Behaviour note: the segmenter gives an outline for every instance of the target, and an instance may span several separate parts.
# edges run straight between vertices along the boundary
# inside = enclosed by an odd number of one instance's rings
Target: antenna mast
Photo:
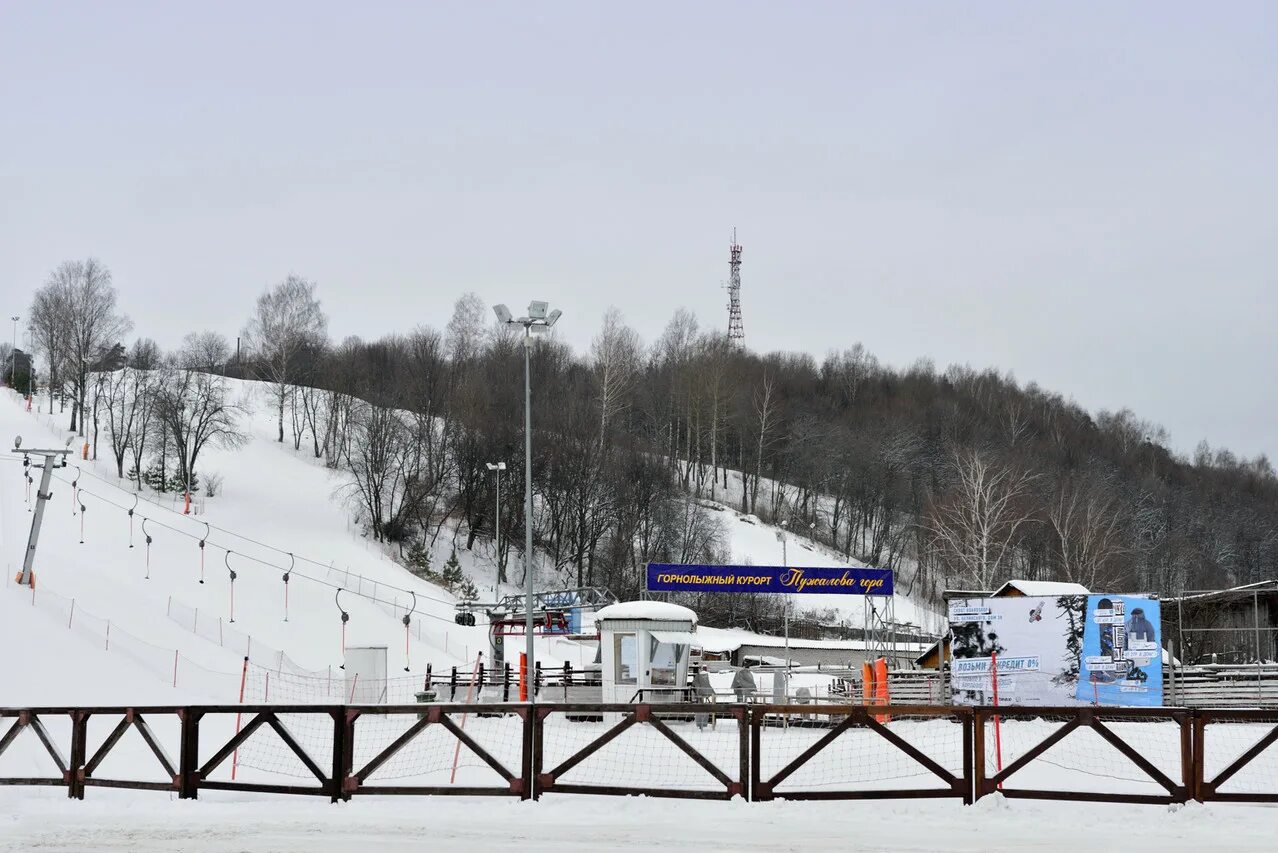
[[[735,227],[730,248],[730,278],[728,286],[729,302],[728,340],[730,345],[739,349],[744,347],[744,333],[742,320],[740,296],[741,283],[740,272],[742,248],[737,242]]]

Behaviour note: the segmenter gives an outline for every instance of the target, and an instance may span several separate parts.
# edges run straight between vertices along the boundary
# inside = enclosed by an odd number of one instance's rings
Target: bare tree
[[[315,295],[315,284],[298,276],[290,276],[258,297],[255,309],[244,332],[248,345],[257,354],[264,377],[271,383],[278,416],[278,442],[284,441],[284,415],[300,357],[307,350],[321,346],[326,336],[327,320]]]
[[[178,474],[182,483],[194,483],[200,453],[207,447],[213,445],[231,448],[242,446],[249,440],[241,427],[242,407],[231,400],[225,378],[212,374],[182,369],[177,366],[186,361],[187,354],[179,353],[172,364],[162,371],[156,389],[156,414],[169,434],[178,457]]]
[[[607,442],[608,422],[623,411],[634,386],[641,365],[642,347],[638,334],[626,325],[619,310],[611,306],[604,315],[603,327],[592,342],[591,359],[598,389],[598,402],[600,413],[599,443],[602,448]]]
[[[465,362],[476,356],[482,348],[486,324],[487,310],[483,301],[474,292],[467,292],[455,302],[453,314],[446,328],[445,345],[449,358],[456,363]]]
[[[765,372],[753,395],[754,409],[758,426],[756,446],[754,477],[749,487],[750,513],[756,513],[759,483],[761,478],[763,461],[765,451],[772,441],[772,434],[778,414],[778,406],[775,393],[775,381]],[[746,498],[743,493],[743,505]]]
[[[56,285],[51,279],[35,293],[30,311],[29,328],[32,334],[33,350],[44,357],[48,365],[49,412],[53,412],[54,396],[61,388],[61,380],[68,347],[66,314],[68,309],[66,290]]]
[[[992,590],[1012,564],[1018,532],[1033,521],[1022,505],[1035,476],[991,463],[977,450],[961,450],[954,453],[952,468],[956,481],[955,489],[948,499],[934,506],[923,522],[932,535],[934,545],[948,568],[965,582],[981,590]]]
[[[58,300],[63,311],[65,351],[65,364],[71,383],[73,404],[69,429],[84,434],[86,405],[91,373],[96,358],[131,329],[131,322],[117,311],[116,302],[117,298],[109,270],[96,259],[90,258],[84,261],[67,261],[57,267],[44,286],[62,294]]]
[[[1047,513],[1058,549],[1064,578],[1093,590],[1099,587],[1114,588],[1123,580],[1110,569],[1117,558],[1127,550],[1123,544],[1124,531],[1118,504],[1100,484],[1072,480],[1063,482]]]
[[[226,338],[219,333],[211,331],[188,333],[184,338],[180,350],[189,362],[182,366],[188,369],[209,372],[223,372],[230,355],[230,345]]]

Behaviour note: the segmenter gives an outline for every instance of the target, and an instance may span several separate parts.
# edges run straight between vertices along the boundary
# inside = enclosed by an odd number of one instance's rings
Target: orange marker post
[[[875,704],[885,706],[890,703],[887,663],[885,658],[881,657],[874,662],[875,690]],[[890,715],[883,715],[877,715],[876,720],[880,723],[890,722]]]

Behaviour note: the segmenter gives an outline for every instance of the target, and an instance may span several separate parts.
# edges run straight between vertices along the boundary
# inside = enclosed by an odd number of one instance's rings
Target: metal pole
[[[525,348],[525,565],[526,625],[526,679],[534,670],[533,564],[532,545],[532,530],[533,518],[531,472],[531,400],[530,353],[532,344],[531,325],[525,325]],[[533,702],[533,691],[529,688],[528,695],[529,702]]]
[[[494,589],[494,599],[496,599],[502,571],[502,565],[500,547],[500,488],[501,468],[496,469],[496,499],[495,522],[495,544],[497,568]]]
[[[20,585],[33,586],[32,571],[46,503],[51,497],[50,486],[54,461],[60,454],[64,455],[70,451],[28,451],[44,455],[45,461],[40,486],[37,491],[37,499],[22,570],[18,580]],[[16,448],[14,452],[22,452]]]
[[[1261,635],[1259,619],[1259,609],[1258,592],[1254,591],[1253,594],[1254,618],[1254,631],[1256,652],[1257,680],[1258,700],[1263,701],[1263,671],[1261,659]]]
[[[785,661],[786,691],[788,695],[788,679],[790,664],[790,655],[788,624],[788,619],[790,607],[790,595],[787,594],[784,601],[783,616],[783,627],[785,642]],[[783,555],[783,568],[788,568],[787,538],[784,529],[782,533]]]

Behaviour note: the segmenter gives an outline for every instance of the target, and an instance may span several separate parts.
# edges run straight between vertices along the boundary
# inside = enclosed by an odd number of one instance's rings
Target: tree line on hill
[[[1167,594],[1278,577],[1278,480],[1267,458],[1242,459],[1202,442],[1190,459],[1171,452],[1165,431],[1125,410],[1092,415],[1069,399],[995,371],[954,365],[941,372],[924,359],[901,371],[881,364],[858,344],[818,359],[803,353],[759,353],[733,348],[720,330],[703,330],[690,312],[678,310],[660,337],[648,345],[610,309],[585,354],[551,337],[537,339],[532,355],[534,541],[566,585],[606,585],[624,599],[642,594],[646,562],[713,563],[729,560],[720,517],[723,504],[853,560],[897,570],[899,591],[936,601],[944,587],[987,590],[1012,577],[1075,581],[1095,590],[1136,590]],[[264,292],[248,316],[241,356],[217,332],[194,332],[166,356],[148,339],[122,345],[130,323],[119,313],[108,269],[92,259],[61,264],[35,296],[29,318],[42,386],[94,449],[101,429],[120,474],[155,488],[192,489],[204,447],[242,443],[241,403],[229,394],[222,376],[258,379],[267,384],[277,439],[349,474],[349,496],[369,536],[418,554],[446,530],[462,548],[489,547],[502,580],[516,580],[523,533],[523,338],[495,322],[478,296],[462,296],[443,330],[426,326],[379,339],[331,341],[314,284],[294,275]],[[706,619],[748,625],[772,621],[779,603],[762,596],[702,596],[689,601]]]

